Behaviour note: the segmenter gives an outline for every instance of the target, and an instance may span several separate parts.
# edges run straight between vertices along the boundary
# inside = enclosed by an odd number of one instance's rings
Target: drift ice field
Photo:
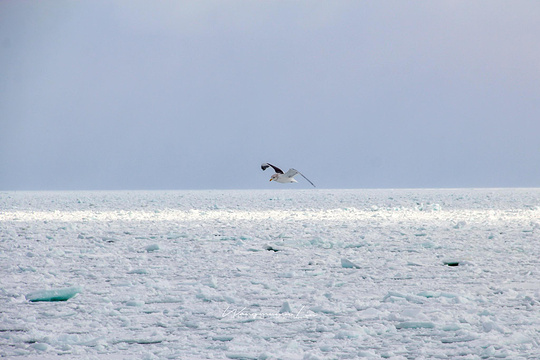
[[[282,189],[247,191],[75,192],[0,192],[0,356],[20,359],[254,359],[539,359],[540,351],[540,189],[361,190],[299,190]]]

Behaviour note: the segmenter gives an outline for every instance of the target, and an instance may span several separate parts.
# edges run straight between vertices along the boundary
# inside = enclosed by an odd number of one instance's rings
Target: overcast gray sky
[[[300,170],[320,188],[483,187],[540,187],[540,2],[534,1],[179,1],[32,1],[4,0],[0,2],[0,190],[309,188],[307,181],[284,185],[268,181],[272,172],[259,169],[262,162]]]

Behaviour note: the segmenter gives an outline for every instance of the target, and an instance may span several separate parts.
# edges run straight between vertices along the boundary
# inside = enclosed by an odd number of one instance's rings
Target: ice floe
[[[540,262],[540,189],[352,190],[315,190],[120,192],[0,192],[0,357],[20,359],[50,358],[233,359],[416,359],[442,358],[449,359],[540,359],[540,291],[538,285]]]
[[[38,302],[43,301],[47,302],[66,301],[70,299],[75,296],[82,291],[82,287],[70,287],[68,288],[51,289],[43,290],[39,290],[26,294],[26,299],[32,302]]]

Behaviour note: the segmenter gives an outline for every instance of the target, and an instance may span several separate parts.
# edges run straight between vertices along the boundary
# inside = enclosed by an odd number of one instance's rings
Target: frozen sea
[[[249,191],[70,192],[0,192],[0,357],[19,359],[497,359],[540,359],[540,189],[350,190],[300,190],[278,189]],[[66,301],[42,301],[51,290],[74,296]]]

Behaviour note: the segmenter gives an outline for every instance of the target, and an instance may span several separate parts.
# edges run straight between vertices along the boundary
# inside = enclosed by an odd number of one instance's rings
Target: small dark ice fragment
[[[455,262],[453,261],[451,262],[444,262],[444,265],[451,266],[459,266],[459,262]]]

